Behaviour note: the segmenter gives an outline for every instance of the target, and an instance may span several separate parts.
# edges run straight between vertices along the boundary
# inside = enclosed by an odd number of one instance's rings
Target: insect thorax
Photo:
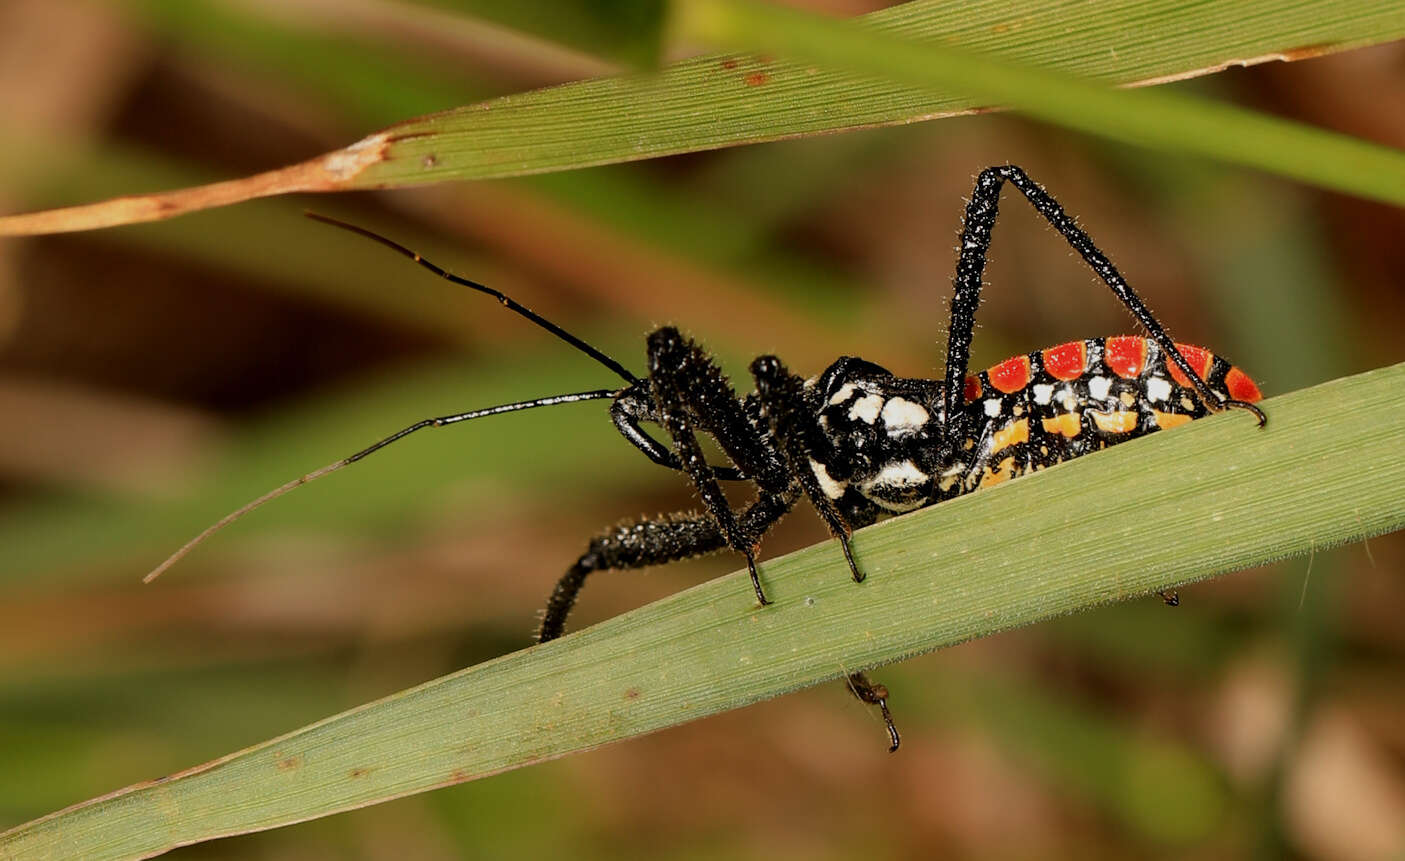
[[[908,511],[937,501],[944,422],[941,383],[933,380],[900,378],[878,365],[847,356],[834,363],[809,387],[819,427],[828,444],[812,452],[811,467],[825,494],[858,519],[870,521],[879,515]]]

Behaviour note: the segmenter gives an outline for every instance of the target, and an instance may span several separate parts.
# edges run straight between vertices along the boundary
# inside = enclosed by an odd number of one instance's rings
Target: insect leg
[[[899,748],[901,739],[887,705],[888,690],[885,685],[873,683],[863,672],[849,674],[846,681],[851,692],[861,701],[879,708],[890,737],[890,752],[896,752]]]
[[[761,586],[754,559],[764,530],[749,529],[732,511],[695,433],[700,430],[713,436],[726,454],[759,486],[762,494],[778,495],[787,492],[792,480],[777,452],[762,439],[759,430],[748,420],[740,400],[715,364],[703,350],[670,326],[654,331],[648,338],[650,381],[659,420],[671,438],[683,468],[693,482],[707,510],[717,522],[728,546],[745,556],[757,600],[763,605],[769,603]]]
[[[840,543],[855,583],[865,579],[854,559],[850,543],[852,528],[821,487],[812,467],[812,459],[820,448],[829,446],[804,403],[802,381],[790,373],[776,356],[762,356],[752,362],[751,371],[755,379],[764,417],[768,421],[790,471],[798,480],[808,499]]]
[[[791,373],[776,356],[762,356],[752,362],[751,371],[756,381],[763,415],[767,420],[791,471],[797,478],[804,493],[840,542],[855,582],[862,582],[864,576],[858,569],[850,545],[851,525],[820,486],[811,464],[811,458],[829,444],[804,403],[802,380]],[[884,685],[872,683],[863,672],[848,675],[846,686],[861,701],[878,707],[890,736],[890,752],[896,751],[900,744],[900,737],[887,705],[888,691]]]
[[[966,210],[952,301],[945,378],[945,403],[947,419],[946,449],[948,457],[965,437],[963,402],[964,381],[968,371],[969,350],[991,236],[998,212],[999,195],[1004,182],[1012,183],[1108,286],[1194,386],[1206,404],[1218,409],[1233,407],[1254,412],[1262,426],[1267,418],[1257,406],[1212,392],[1178,350],[1170,336],[1117,269],[1051,195],[1014,164],[985,168],[980,174]]]
[[[611,418],[617,429],[625,439],[641,451],[654,463],[675,470],[683,470],[682,465],[675,454],[648,434],[638,423],[643,420],[652,420],[654,416],[650,403],[642,399],[636,389],[631,387],[611,404]],[[715,477],[724,480],[744,480],[748,477],[735,467],[712,465]]]
[[[538,642],[545,642],[563,635],[567,618],[588,575],[601,570],[641,568],[700,556],[725,548],[727,543],[715,518],[709,514],[693,513],[622,524],[592,539],[587,550],[559,581],[548,602],[538,636]],[[742,528],[758,534],[763,532],[792,508],[794,498],[794,494],[781,496],[764,495],[739,515]]]

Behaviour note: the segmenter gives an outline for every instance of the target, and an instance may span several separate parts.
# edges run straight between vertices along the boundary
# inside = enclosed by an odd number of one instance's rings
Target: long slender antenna
[[[638,382],[638,378],[625,368],[621,363],[552,322],[521,305],[503,293],[495,289],[452,273],[424,258],[419,254],[393,240],[362,227],[311,211],[303,213],[309,218],[362,236],[389,248],[410,259],[424,268],[450,281],[496,298],[503,306],[525,318],[594,359],[631,384]]]
[[[593,390],[583,392],[564,394],[499,405],[457,414],[427,419],[415,423],[349,456],[297,478],[255,499],[220,519],[190,540],[143,578],[143,583],[150,583],[210,536],[268,502],[310,482],[358,461],[420,429],[431,427],[440,427],[477,418],[545,406],[608,398],[619,394],[614,390]]]

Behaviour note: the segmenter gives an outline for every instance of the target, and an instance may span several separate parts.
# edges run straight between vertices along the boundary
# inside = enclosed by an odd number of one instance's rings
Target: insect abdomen
[[[1155,341],[1134,335],[1070,342],[1007,360],[968,378],[965,391],[971,436],[965,443],[970,456],[957,493],[997,484],[1019,475],[1159,430],[1171,428],[1206,415],[1209,411],[1184,374],[1167,357]],[[1176,348],[1213,391],[1234,400],[1256,402],[1262,397],[1255,383],[1237,367],[1203,348],[1178,343]]]

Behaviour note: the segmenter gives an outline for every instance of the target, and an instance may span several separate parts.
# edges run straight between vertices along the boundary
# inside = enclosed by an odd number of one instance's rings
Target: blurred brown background
[[[260,511],[145,588],[138,577],[206,523],[247,499],[422,417],[611,382],[605,371],[483,299],[451,290],[381,250],[301,218],[307,206],[385,231],[453,269],[496,286],[638,367],[645,332],[676,322],[716,350],[740,379],[751,355],[777,351],[798,370],[817,371],[839,354],[861,355],[907,375],[937,375],[961,208],[977,171],[991,163],[1018,162],[1074,212],[1181,341],[1206,344],[1248,369],[1270,395],[1405,359],[1405,212],[1252,174],[1118,147],[1000,114],[539,177],[381,194],[262,201],[165,223],[0,244],[0,829],[118,787],[178,770],[527,643],[538,607],[590,534],[621,517],[692,506],[682,479],[652,466],[615,436],[599,403],[520,414],[417,437]],[[1382,858],[1405,852],[1405,590],[1402,541],[1395,535],[1187,588],[1176,611],[1145,600],[1002,635],[882,670],[906,743],[889,758],[877,717],[832,685],[577,757],[292,828],[181,850],[174,857],[334,858],[571,857],[593,858],[1230,857]],[[75,0],[5,0],[0,14],[0,210],[14,212],[238,176],[308,158],[407,116],[609,70],[600,61],[418,7],[370,0],[85,3]],[[976,344],[978,366],[1072,338],[1131,331],[1125,312],[1025,206],[1004,211]],[[1287,65],[1270,64],[1176,87],[1405,148],[1405,48],[1394,45]],[[737,566],[730,557],[593,581],[574,620],[577,628]],[[824,537],[816,518],[800,511],[766,542],[771,555]],[[854,14],[882,4],[829,2],[824,8]]]

